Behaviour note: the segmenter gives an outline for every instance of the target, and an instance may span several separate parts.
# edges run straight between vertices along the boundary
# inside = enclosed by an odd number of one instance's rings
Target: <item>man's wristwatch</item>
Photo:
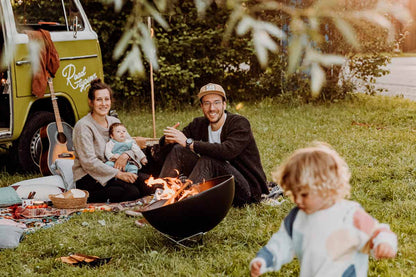
[[[190,149],[190,145],[195,141],[191,138],[187,138],[186,141],[186,148],[189,149]]]

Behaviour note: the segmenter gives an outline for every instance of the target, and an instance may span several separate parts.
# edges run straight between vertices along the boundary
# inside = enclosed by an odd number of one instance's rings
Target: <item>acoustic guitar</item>
[[[48,82],[50,90],[51,98],[56,122],[52,122],[41,128],[40,133],[41,143],[42,149],[39,163],[41,172],[44,176],[52,174],[51,166],[53,165],[56,159],[74,159],[75,157],[73,150],[72,133],[73,128],[67,123],[62,121],[60,115],[56,96],[55,95],[53,85],[52,78],[48,78]]]

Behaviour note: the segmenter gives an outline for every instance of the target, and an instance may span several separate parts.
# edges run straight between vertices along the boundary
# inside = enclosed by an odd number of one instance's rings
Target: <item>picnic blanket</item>
[[[24,208],[20,205],[15,205],[4,208],[0,208],[0,248],[13,248],[17,247],[19,242],[23,239],[25,235],[36,232],[37,230],[49,228],[67,221],[73,216],[85,212],[95,212],[99,211],[104,212],[118,212],[130,209],[138,208],[146,206],[154,198],[149,196],[135,200],[118,203],[89,203],[87,207],[80,209],[59,209],[49,206],[46,208],[38,208],[34,209]]]
[[[16,225],[24,229],[24,233],[30,233],[34,232],[39,229],[52,227],[53,225],[61,223],[67,221],[73,213],[77,212],[79,210],[62,209],[58,209],[51,207],[45,208],[31,209],[23,208],[17,205],[14,205],[9,207],[0,209],[0,224],[7,222],[6,220],[12,221],[16,223]]]

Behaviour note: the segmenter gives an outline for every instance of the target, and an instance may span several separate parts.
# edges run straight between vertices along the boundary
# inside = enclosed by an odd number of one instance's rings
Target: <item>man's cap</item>
[[[199,93],[198,94],[198,98],[200,101],[202,97],[208,94],[216,94],[222,96],[226,101],[226,95],[224,90],[222,86],[217,84],[211,83],[209,83],[201,88]]]

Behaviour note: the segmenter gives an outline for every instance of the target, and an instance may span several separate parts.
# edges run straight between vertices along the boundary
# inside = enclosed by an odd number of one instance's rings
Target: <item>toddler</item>
[[[258,276],[266,272],[277,270],[297,256],[300,263],[300,276],[367,276],[368,266],[368,254],[371,253],[376,258],[394,258],[397,251],[397,237],[386,224],[382,224],[365,212],[358,203],[344,199],[349,195],[350,187],[349,183],[350,173],[346,163],[335,150],[324,144],[320,144],[316,146],[297,150],[289,157],[273,176],[276,182],[281,185],[297,206],[286,217],[283,221],[278,232],[274,234],[266,245],[257,254],[250,264],[251,276]]]
[[[105,163],[114,168],[114,162],[118,159],[120,155],[127,151],[131,150],[134,155],[134,158],[131,158],[126,165],[125,171],[137,174],[139,169],[148,162],[146,156],[140,148],[133,139],[127,139],[127,130],[125,126],[121,123],[113,123],[109,129],[110,139],[107,143],[105,149],[105,157],[109,160]]]

